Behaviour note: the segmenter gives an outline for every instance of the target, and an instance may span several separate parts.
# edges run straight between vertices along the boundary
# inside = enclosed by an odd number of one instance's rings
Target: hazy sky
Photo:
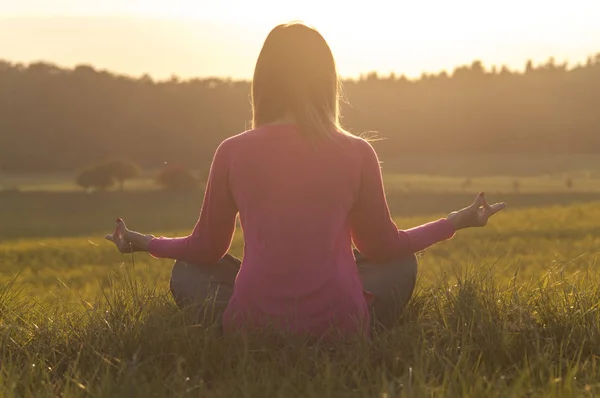
[[[276,24],[298,18],[312,24],[328,39],[343,75],[353,76],[373,70],[387,74],[391,71],[413,77],[424,71],[435,72],[479,59],[487,66],[504,64],[521,70],[528,58],[540,63],[553,56],[559,61],[568,60],[574,63],[600,51],[600,0],[522,0],[484,1],[464,0],[362,1],[306,0],[290,2],[263,0],[243,1],[217,0],[0,0],[0,58],[20,62],[43,60],[66,66],[85,63],[116,72],[137,76],[146,73],[157,78],[165,78],[173,74],[183,77],[212,75],[246,78],[251,76],[256,58],[266,34]]]

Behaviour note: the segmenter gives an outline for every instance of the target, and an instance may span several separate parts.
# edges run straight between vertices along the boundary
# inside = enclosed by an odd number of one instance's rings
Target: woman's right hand
[[[489,218],[506,207],[506,203],[502,202],[489,205],[482,191],[476,198],[472,205],[457,211],[451,213],[447,218],[451,222],[456,230],[473,227],[481,227],[486,226]]]
[[[122,219],[117,218],[115,229],[112,234],[108,234],[104,237],[115,244],[118,250],[122,253],[128,253],[148,251],[149,242],[155,237],[151,235],[145,235],[128,229]]]

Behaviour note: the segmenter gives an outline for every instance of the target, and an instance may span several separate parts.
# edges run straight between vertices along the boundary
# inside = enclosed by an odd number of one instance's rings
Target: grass
[[[387,183],[399,186],[405,190],[408,181],[410,190],[462,191],[461,186],[468,176],[472,179],[474,186],[480,185],[488,191],[513,191],[513,181],[519,181],[524,192],[544,192],[564,190],[566,178],[574,179],[574,190],[600,191],[600,158],[594,154],[553,154],[513,153],[479,153],[475,154],[463,153],[443,153],[417,154],[403,153],[399,156],[381,158]],[[13,172],[0,170],[0,188],[17,188],[22,191],[78,191],[81,189],[74,183],[76,172],[33,173],[29,172]],[[156,166],[144,169],[141,178],[125,183],[129,189],[156,189],[154,178],[160,171]],[[375,143],[375,146],[386,145],[386,140]],[[192,172],[197,176],[203,174],[198,169]]]
[[[144,396],[262,397],[281,396],[349,397],[436,396],[592,396],[598,392],[598,320],[594,310],[599,299],[597,285],[569,280],[556,275],[525,290],[511,286],[497,287],[490,279],[469,277],[458,284],[441,284],[420,290],[394,330],[377,335],[370,344],[331,347],[296,344],[278,348],[239,341],[232,343],[216,336],[210,324],[189,324],[183,314],[177,313],[169,299],[150,285],[135,285],[126,279],[115,283],[112,296],[95,307],[66,314],[58,308],[41,308],[26,301],[7,302],[12,309],[4,322],[3,343],[0,383],[3,396]],[[13,315],[14,310],[27,314],[25,318]]]
[[[491,200],[506,200],[511,206],[484,229],[461,231],[452,241],[440,243],[421,254],[417,292],[393,329],[376,333],[371,341],[343,346],[308,345],[296,341],[282,347],[241,340],[228,341],[217,335],[211,318],[196,322],[176,308],[167,290],[171,261],[154,259],[147,255],[123,256],[101,237],[113,227],[115,216],[122,216],[131,228],[158,235],[176,236],[189,233],[197,216],[203,193],[176,195],[152,189],[146,179],[130,184],[127,191],[86,195],[74,188],[68,176],[0,176],[23,191],[0,193],[0,397],[375,397],[379,398],[436,396],[495,397],[531,397],[598,396],[600,392],[600,279],[598,259],[600,252],[600,180],[591,166],[598,160],[581,158],[568,174],[576,181],[572,190],[564,187],[566,175],[557,172],[568,159],[530,161],[531,173],[505,177],[491,176],[485,170],[497,169],[506,160],[485,158],[484,172],[473,173],[470,187],[462,187],[466,174],[464,169],[449,170],[445,175],[429,176],[421,170],[406,169],[403,174],[385,174],[389,205],[400,228],[407,228],[439,217],[472,201],[474,192],[485,190]],[[237,231],[231,253],[242,256],[243,235]],[[521,182],[520,192],[512,192],[515,178]],[[520,162],[511,162],[512,171],[519,169]]]
[[[88,196],[81,192],[38,192],[0,193],[0,241],[27,239],[37,239],[102,236],[114,226],[115,217],[123,217],[132,228],[151,233],[159,233],[163,231],[188,231],[194,226],[202,200],[203,192],[177,195],[162,191],[127,191],[123,193],[116,192],[96,193]],[[483,189],[478,184],[466,192],[406,192],[391,185],[389,189],[388,200],[392,213],[399,217],[442,215],[471,203],[474,198],[473,193]],[[554,192],[550,193],[532,192],[510,193],[496,193],[486,190],[487,196],[492,200],[503,200],[509,202],[512,209],[557,205],[573,205],[600,200],[600,192]]]
[[[101,236],[113,226],[115,211],[142,231],[177,235],[189,232],[198,210],[198,198],[171,197],[155,192],[149,201],[149,193],[103,196],[47,196],[42,200],[26,193],[18,195],[25,201],[39,200],[39,208],[33,207],[28,218],[22,212],[20,235],[4,232],[0,250],[0,397],[10,397],[374,397],[378,398],[435,396],[496,397],[528,396],[532,397],[597,396],[600,392],[600,278],[597,258],[600,251],[600,202],[583,203],[570,196],[559,205],[531,206],[539,196],[519,196],[522,206],[513,206],[484,229],[462,231],[452,240],[432,247],[420,256],[420,274],[416,294],[392,330],[378,332],[371,341],[347,346],[308,345],[298,342],[278,347],[240,340],[228,341],[217,335],[210,318],[197,323],[176,308],[167,290],[171,261],[154,259],[147,255],[121,256]],[[432,219],[455,207],[453,201],[465,203],[472,195],[461,194],[457,196],[439,195],[430,201],[430,215],[395,219],[400,227],[409,227]],[[427,196],[414,196],[391,196],[392,208],[413,208]],[[18,226],[19,201],[5,197],[5,220]],[[231,252],[240,256],[243,237],[237,233]],[[35,221],[44,225],[42,234],[35,232]]]

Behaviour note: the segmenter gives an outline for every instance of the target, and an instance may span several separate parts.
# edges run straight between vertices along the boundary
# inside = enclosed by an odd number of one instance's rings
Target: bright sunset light
[[[417,76],[424,71],[435,72],[480,59],[488,66],[505,64],[520,70],[528,58],[540,63],[553,56],[559,61],[579,62],[600,49],[600,5],[592,0],[578,0],[567,3],[539,1],[476,2],[471,0],[414,2],[394,2],[375,0],[368,3],[309,1],[294,4],[260,0],[254,2],[173,0],[169,1],[109,0],[103,2],[60,0],[51,3],[41,0],[26,0],[19,2],[2,2],[0,9],[0,35],[14,39],[0,41],[0,57],[10,60],[27,62],[38,59],[45,59],[66,66],[89,62],[122,73],[135,74],[148,73],[156,77],[210,75],[250,77],[257,53],[268,31],[276,24],[293,20],[302,20],[315,26],[329,41],[343,75],[353,76],[373,70]]]

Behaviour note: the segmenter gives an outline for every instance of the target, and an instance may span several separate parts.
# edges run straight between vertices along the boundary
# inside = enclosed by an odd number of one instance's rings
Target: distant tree
[[[112,176],[119,184],[119,188],[122,193],[124,190],[124,182],[129,179],[135,178],[141,175],[141,170],[139,166],[135,163],[131,161],[121,160],[112,160],[100,166],[100,167],[104,168],[106,173]]]
[[[472,73],[478,74],[481,75],[485,74],[485,69],[482,62],[479,60],[474,60],[471,65],[471,69]]]
[[[120,155],[147,164],[156,164],[167,159],[187,159],[195,165],[209,164],[216,148],[225,139],[240,132],[252,115],[248,99],[250,82],[225,78],[206,78],[153,80],[150,76],[134,77],[114,74],[89,65],[80,65],[70,69],[42,62],[23,64],[0,60],[0,98],[10,98],[0,102],[0,158],[6,171],[73,171],[85,161],[104,158],[114,152],[113,143],[118,142],[123,151]],[[385,143],[374,143],[383,161],[407,154],[454,152],[508,154],[518,150],[525,153],[552,154],[567,150],[571,153],[600,153],[597,117],[600,101],[597,89],[600,83],[600,53],[588,57],[584,65],[573,68],[551,59],[538,65],[531,61],[514,71],[498,62],[494,73],[487,72],[482,62],[476,60],[442,73],[431,71],[418,78],[408,78],[402,74],[393,78],[375,73],[363,74],[360,79],[345,79],[344,84],[347,101],[341,104],[344,125],[352,132],[376,131]]]
[[[90,167],[83,170],[77,175],[76,180],[76,184],[80,186],[86,190],[86,192],[90,192],[91,189],[106,190],[113,186],[115,182],[114,178],[109,174],[105,168],[96,166],[94,167]]]
[[[372,71],[368,73],[367,74],[365,78],[366,81],[378,81],[379,79],[379,75],[376,71]]]
[[[472,179],[470,178],[466,178],[460,185],[463,190],[472,186]]]
[[[525,72],[528,73],[532,73],[534,70],[534,68],[532,60],[528,60],[525,67]]]
[[[520,192],[520,189],[521,185],[519,181],[520,180],[514,180],[513,183],[513,190],[516,192]]]
[[[499,75],[510,76],[512,73],[509,68],[505,65],[502,65],[500,71]]]
[[[572,189],[574,184],[572,178],[567,178],[565,182],[565,186],[569,189]]]
[[[93,186],[94,182],[94,179],[93,174],[94,170],[92,169],[86,169],[81,171],[77,174],[76,179],[75,181],[77,185],[81,187],[87,192],[89,192]]]
[[[169,166],[160,172],[156,179],[157,183],[165,189],[175,191],[189,191],[197,189],[199,185],[199,181],[195,178],[189,170],[179,166]]]

